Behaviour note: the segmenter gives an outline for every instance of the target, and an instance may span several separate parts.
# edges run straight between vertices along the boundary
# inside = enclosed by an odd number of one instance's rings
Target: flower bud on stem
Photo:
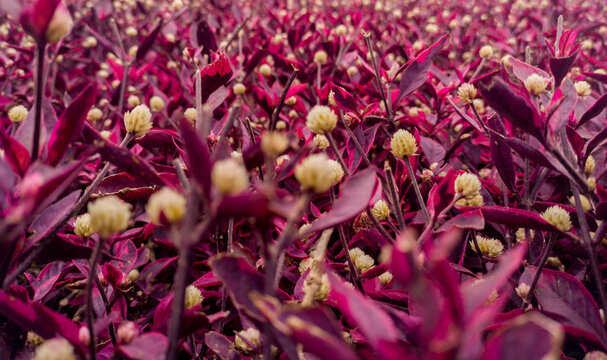
[[[408,169],[412,184],[416,194],[418,201],[419,204],[425,217],[427,224],[430,220],[430,216],[418,186],[410,161],[409,157],[404,157],[404,160]]]
[[[345,163],[337,145],[331,132],[326,132],[325,135],[327,138],[329,142],[330,146],[338,161],[342,167],[346,176],[350,176],[350,173],[348,168]]]

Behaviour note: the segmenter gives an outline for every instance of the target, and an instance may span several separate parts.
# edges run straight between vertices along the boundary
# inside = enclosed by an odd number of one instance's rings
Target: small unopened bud
[[[102,110],[96,107],[92,107],[87,114],[87,120],[92,121],[90,122],[95,122],[99,120],[100,120],[103,115],[103,114]]]
[[[347,68],[347,74],[350,76],[352,76],[358,73],[358,70],[356,66],[351,66]]]
[[[130,321],[126,321],[119,326],[116,333],[118,342],[121,344],[127,344],[133,341],[138,335],[138,331],[134,322]]]
[[[77,217],[74,223],[74,233],[81,238],[90,237],[94,232],[91,226],[91,219],[90,214],[86,213]]]
[[[416,153],[418,149],[416,139],[408,130],[399,129],[393,136],[390,142],[391,153],[398,158],[402,158],[412,156]]]
[[[134,269],[130,271],[127,276],[130,282],[136,282],[138,281],[140,276],[140,272],[136,269]]]
[[[31,331],[30,330],[27,334],[27,341],[33,346],[37,346],[41,344],[44,340],[44,339],[35,333]]]
[[[542,218],[555,227],[562,231],[566,232],[571,229],[571,222],[569,213],[562,208],[556,205],[548,208],[541,214]]]
[[[150,107],[153,112],[159,112],[164,108],[165,104],[164,100],[160,97],[158,96],[154,96],[150,98]]]
[[[342,167],[339,162],[336,161],[331,159],[328,162],[329,169],[327,170],[331,173],[333,180],[333,184],[340,182],[344,175],[344,172]]]
[[[596,187],[596,179],[593,177],[589,177],[587,180],[588,187],[590,191],[594,191]]]
[[[580,202],[584,211],[590,211],[592,208],[591,204],[589,200],[586,196],[582,195],[580,195]],[[570,197],[569,199],[570,203],[574,206],[576,206],[575,198],[574,197]]]
[[[111,132],[107,130],[104,130],[100,132],[100,134],[104,139],[108,140],[111,136]]]
[[[186,118],[188,120],[193,124],[197,123],[196,122],[197,112],[195,108],[187,108],[184,113],[184,115]]]
[[[28,112],[27,108],[22,105],[18,105],[11,108],[8,113],[9,118],[11,122],[16,123],[21,123],[27,117],[28,113]]]
[[[525,87],[529,93],[536,96],[542,94],[546,89],[549,83],[549,80],[537,74],[533,74],[528,76],[524,83]]]
[[[151,117],[152,115],[148,107],[144,105],[138,105],[132,110],[125,113],[124,117],[124,121],[125,127],[127,132],[132,133],[137,137],[143,136],[150,130],[152,126]]]
[[[126,31],[125,29],[125,34],[129,36],[136,36],[138,33],[137,29],[135,27],[129,26],[131,27],[127,27]]]
[[[271,158],[275,158],[285,152],[285,151],[289,146],[289,139],[287,135],[281,132],[276,131],[272,132],[266,132],[262,138],[261,144],[261,148],[264,154]]]
[[[134,107],[138,106],[141,102],[138,96],[134,95],[130,95],[127,99],[127,104],[128,102],[129,106]]]
[[[285,100],[285,104],[288,106],[292,106],[296,104],[297,102],[297,98],[295,96],[291,96]]]
[[[469,198],[474,196],[478,194],[482,186],[478,178],[475,174],[469,173],[459,174],[455,181],[455,190],[457,193],[461,193],[463,197]]]
[[[247,189],[249,185],[249,179],[247,171],[239,161],[230,158],[228,159],[222,160],[215,163],[211,174],[212,183],[222,195],[235,195]]]
[[[594,157],[591,155],[589,155],[586,160],[585,165],[585,173],[587,176],[592,174],[594,171],[596,164]]]
[[[88,205],[88,213],[90,216],[91,228],[103,238],[107,238],[110,236],[127,228],[131,216],[130,205],[124,202],[115,196],[105,196]]]
[[[313,139],[313,141],[315,145],[318,149],[323,150],[329,147],[330,145],[328,140],[326,136],[324,135],[315,135]]]
[[[439,31],[439,29],[438,25],[431,23],[433,24],[427,24],[425,28],[426,33],[435,34]]]
[[[79,340],[83,345],[88,346],[90,343],[90,334],[89,330],[86,326],[82,326],[79,330],[78,337]]]
[[[385,286],[389,284],[392,280],[393,279],[393,275],[389,272],[385,272],[379,276],[379,279],[383,286]]]
[[[492,56],[494,52],[493,48],[489,45],[486,45],[482,47],[481,48],[479,51],[479,56],[482,58],[488,58]]]
[[[235,95],[244,95],[246,91],[246,87],[244,84],[240,83],[236,83],[233,87],[233,91]]]
[[[327,53],[323,50],[318,50],[314,55],[313,61],[318,64],[325,64],[327,61],[328,56]]]
[[[343,36],[346,35],[347,31],[347,27],[345,25],[341,24],[335,28],[335,34],[339,36]]]
[[[237,333],[234,340],[234,344],[237,349],[242,352],[247,353],[251,352],[254,350],[248,343],[255,346],[257,348],[261,347],[260,331],[254,328],[248,328]],[[246,342],[242,339],[246,339]]]
[[[321,105],[315,105],[309,112],[306,118],[306,124],[309,129],[314,133],[319,134],[324,134],[331,131],[336,127],[337,123],[337,116],[330,107]]]
[[[146,207],[146,211],[151,220],[156,224],[161,224],[161,212],[169,223],[173,223],[180,222],[186,211],[186,201],[185,197],[169,187],[165,187],[150,196],[150,197]]]
[[[374,262],[373,258],[366,254],[359,248],[355,248],[351,250],[350,249],[349,254],[351,259],[354,264],[361,273],[368,270],[374,266]]]
[[[499,257],[502,253],[504,249],[503,244],[499,240],[491,238],[487,238],[480,236],[476,236],[477,243],[480,250],[481,254],[489,258],[495,258]],[[475,253],[477,250],[473,240],[470,240],[470,246]]]
[[[270,76],[272,72],[272,71],[271,67],[267,64],[262,64],[259,68],[259,73],[264,76]]]

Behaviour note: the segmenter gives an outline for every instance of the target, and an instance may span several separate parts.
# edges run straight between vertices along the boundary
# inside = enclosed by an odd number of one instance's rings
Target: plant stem
[[[484,274],[488,271],[487,270],[484,258],[480,248],[478,244],[478,241],[476,237],[476,235],[473,231],[472,235],[472,239],[475,249],[474,249],[479,259],[480,264],[482,273]]]
[[[33,162],[38,158],[39,152],[41,125],[42,100],[44,95],[44,70],[45,52],[46,44],[44,40],[40,40],[37,45],[36,52],[36,74],[35,87],[36,91],[35,96],[35,119],[31,158],[31,162]]]
[[[523,302],[521,307],[524,308],[528,304],[529,304],[533,296],[534,291],[549,254],[554,244],[556,239],[555,234],[550,234],[548,241],[543,253],[537,270],[530,286],[529,291]]]
[[[404,231],[405,227],[404,219],[400,205],[399,195],[397,190],[395,181],[392,170],[387,160],[384,164],[384,170],[386,177],[386,181],[394,211],[399,226],[400,232]]]
[[[365,39],[367,47],[369,51],[376,77],[377,82],[380,92],[382,99],[384,103],[388,118],[391,122],[393,120],[393,116],[391,106],[388,104],[382,83],[380,73],[376,62],[372,45],[370,39],[370,34],[365,32],[363,36]]]
[[[338,148],[331,132],[326,132],[325,134],[329,142],[330,146],[338,161],[342,167],[346,176],[350,176],[350,172],[344,161],[342,156]]]
[[[104,304],[105,310],[108,315],[111,313],[111,305],[104,290],[102,285],[98,277],[94,277],[94,280],[98,289],[101,297]],[[112,322],[108,326],[110,337],[111,340],[113,345],[116,346],[117,344],[117,340],[115,330]]]
[[[368,209],[367,208],[366,213],[369,217],[373,223],[376,229],[386,238],[389,243],[394,244],[395,242],[394,238],[390,235],[377,219],[375,217],[372,212]],[[399,231],[395,231],[396,234]]]
[[[271,123],[269,125],[269,130],[274,130],[278,121],[280,113],[284,104],[285,99],[288,92],[299,71],[298,69],[294,69],[288,80],[282,93],[278,105],[273,114]]]
[[[182,238],[180,253],[177,270],[175,277],[174,288],[175,288],[173,300],[171,306],[171,315],[169,323],[168,332],[169,345],[167,352],[167,360],[175,360],[177,356],[179,334],[181,329],[181,322],[184,311],[185,292],[187,286],[188,276],[193,259],[193,247],[188,240]]]
[[[351,139],[354,143],[356,148],[360,153],[366,164],[369,168],[373,167],[370,161],[361,144],[353,132],[345,121],[343,112],[340,108],[340,115],[342,122],[343,125]]]
[[[96,276],[96,269],[101,253],[101,249],[104,242],[104,238],[100,237],[96,244],[89,260],[89,275],[86,286],[86,312],[87,322],[90,338],[89,348],[91,359],[96,359],[96,343],[94,330],[94,326],[92,298],[94,279]]]
[[[430,216],[425,203],[423,199],[418,185],[410,161],[409,157],[403,157],[410,175],[412,184],[414,189],[420,206],[426,219],[426,223],[430,221]]]

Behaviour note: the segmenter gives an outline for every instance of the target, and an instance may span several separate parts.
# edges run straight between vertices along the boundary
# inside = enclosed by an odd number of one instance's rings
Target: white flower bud
[[[302,190],[312,190],[317,193],[325,193],[334,184],[335,176],[329,169],[329,158],[324,154],[313,154],[305,158],[297,167],[295,171],[295,177],[300,184]]]
[[[389,218],[390,216],[390,209],[387,203],[387,202],[382,199],[380,199],[380,200],[376,202],[371,210],[372,215],[379,221],[383,221]]]
[[[134,322],[130,321],[126,321],[119,326],[116,333],[118,342],[121,344],[127,344],[133,341],[138,335],[138,331]]]
[[[148,107],[144,105],[138,105],[132,110],[125,113],[124,117],[124,121],[125,127],[127,132],[132,133],[137,137],[143,136],[150,130],[152,126],[151,117],[152,115]]]
[[[529,285],[525,283],[521,283],[520,285],[515,288],[515,291],[518,296],[522,299],[526,299],[530,289],[530,287]]]
[[[90,237],[94,232],[91,226],[91,219],[90,214],[86,213],[77,217],[74,223],[74,233],[81,238]]]
[[[385,272],[379,276],[379,279],[383,286],[385,286],[393,279],[393,275],[389,272]]]
[[[272,72],[272,71],[271,67],[267,64],[262,64],[259,68],[259,73],[264,76],[270,76]]]
[[[476,236],[477,243],[480,250],[481,254],[489,258],[495,258],[499,257],[502,253],[504,249],[503,244],[499,240],[491,238],[487,238],[480,236]],[[470,240],[470,246],[475,253],[477,250],[473,240]]]
[[[418,149],[415,137],[407,130],[399,129],[393,136],[390,142],[391,153],[398,158],[402,158],[415,155]]]
[[[139,97],[135,95],[130,95],[127,99],[127,103],[128,103],[130,107],[135,107],[139,105],[141,103]]]
[[[236,83],[233,87],[233,91],[235,95],[241,95],[245,94],[246,90],[246,86],[244,84],[240,83]]]
[[[108,196],[98,199],[93,203],[89,203],[88,208],[88,213],[90,216],[91,228],[103,238],[107,238],[110,236],[127,228],[131,216],[130,205],[124,202],[115,196]]]
[[[349,251],[350,258],[359,271],[362,273],[370,269],[375,265],[373,258],[366,254],[359,248],[354,248]]]
[[[588,96],[592,93],[592,89],[590,84],[588,82],[584,81],[579,81],[574,84],[578,96],[582,97],[582,99]]]
[[[330,107],[322,105],[315,105],[309,112],[306,119],[306,124],[309,129],[314,133],[319,134],[324,134],[331,131],[336,127],[338,118],[337,116]]]
[[[159,112],[164,108],[165,104],[164,100],[160,97],[158,96],[154,96],[150,98],[150,107],[153,112]]]
[[[592,174],[594,171],[596,164],[594,157],[591,155],[589,155],[586,160],[585,165],[585,173],[587,176]]]
[[[46,30],[45,37],[47,42],[51,43],[56,43],[62,38],[71,30],[73,23],[72,17],[67,9],[61,2],[56,8]]]
[[[344,175],[344,172],[342,167],[340,163],[334,160],[330,159],[328,162],[329,170],[332,175],[333,180],[333,184],[340,182]]]
[[[94,122],[98,121],[103,115],[103,114],[102,110],[96,107],[94,107],[90,109],[87,114],[87,120]]]
[[[482,186],[480,181],[476,175],[471,173],[464,173],[457,176],[455,183],[455,190],[457,193],[461,193],[463,197],[468,198],[472,198],[478,194]]]
[[[136,269],[132,269],[127,275],[128,278],[130,282],[134,282],[138,281],[140,276],[140,272]]]
[[[18,105],[11,108],[8,113],[9,118],[11,122],[16,123],[21,123],[27,117],[28,113],[28,112],[27,108],[22,105]]]
[[[125,34],[128,36],[136,36],[138,33],[137,29],[135,27],[129,26],[131,27],[127,27],[126,31],[125,29]]]
[[[197,123],[196,122],[197,112],[195,108],[187,108],[184,113],[184,115],[188,121],[189,121],[193,124]]]
[[[212,183],[222,195],[235,195],[247,189],[249,185],[249,177],[246,169],[241,162],[231,158],[222,160],[215,163],[211,174]]]
[[[489,45],[486,45],[482,47],[481,48],[479,51],[479,56],[482,58],[488,58],[492,56],[494,52],[493,48]]]
[[[149,200],[146,207],[146,211],[152,222],[159,224],[161,223],[161,212],[166,219],[171,223],[180,222],[186,211],[186,200],[184,196],[169,187],[164,187],[159,191],[150,196]]]
[[[237,349],[242,352],[247,353],[252,352],[253,348],[247,344],[247,342],[255,346],[257,348],[261,346],[260,333],[258,329],[252,328],[248,328],[237,333],[234,340],[234,344]],[[243,342],[243,338],[247,340]]]
[[[75,360],[74,350],[72,346],[66,339],[62,338],[54,338],[45,341],[39,346],[37,348],[33,360]]]
[[[474,85],[467,83],[463,83],[458,89],[458,95],[460,99],[466,103],[471,104],[477,94],[477,90],[474,86]]]
[[[529,93],[536,96],[542,94],[546,89],[549,83],[549,80],[537,74],[533,74],[528,76],[524,83],[525,88],[527,89]]]
[[[288,136],[282,132],[275,131],[271,132],[266,132],[263,136],[261,142],[261,148],[264,154],[272,158],[274,158],[280,155],[285,152],[288,147],[290,142]]]
[[[320,64],[325,64],[327,61],[328,56],[326,52],[323,50],[318,50],[314,55],[313,60],[315,63]]]
[[[200,291],[196,286],[191,285],[186,288],[185,300],[185,305],[184,305],[186,309],[189,309],[202,303],[203,301],[203,297]]]
[[[589,200],[586,196],[582,195],[580,195],[580,201],[582,205],[582,209],[585,211],[590,211],[592,208],[591,204]],[[569,200],[572,205],[572,206],[576,206],[575,198],[573,196],[569,198]]]
[[[86,326],[82,326],[79,330],[78,337],[80,342],[87,346],[90,344],[90,334],[89,330]]]
[[[562,208],[556,205],[548,208],[541,214],[542,218],[560,230],[565,232],[571,230],[571,222],[569,213]]]
[[[330,145],[328,140],[326,136],[324,135],[320,135],[320,134],[314,136],[313,141],[315,145],[318,149],[323,150],[329,147]]]

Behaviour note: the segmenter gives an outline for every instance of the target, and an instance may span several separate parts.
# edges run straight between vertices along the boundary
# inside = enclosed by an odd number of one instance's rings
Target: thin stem
[[[193,246],[189,244],[189,242],[182,238],[182,243],[174,285],[174,295],[171,307],[171,318],[170,318],[168,331],[169,345],[167,352],[167,360],[173,360],[177,359],[178,342],[182,319],[184,311],[184,307],[185,295],[189,273],[193,259]]]
[[[425,203],[422,196],[413,171],[410,161],[409,157],[403,157],[410,175],[412,184],[416,194],[418,202],[421,208],[426,219],[426,223],[430,221],[430,216]]]
[[[369,51],[376,77],[377,82],[383,102],[384,102],[385,108],[389,119],[391,122],[393,118],[391,106],[388,104],[382,83],[380,73],[376,62],[372,45],[370,39],[370,34],[365,32],[362,37],[364,37]]]
[[[482,59],[479,65],[473,74],[469,81],[470,82],[471,82],[475,79],[483,68],[486,62],[486,58],[482,58]]]
[[[550,234],[546,247],[545,247],[537,270],[530,286],[529,291],[522,304],[522,308],[526,307],[530,302],[533,297],[533,293],[534,291],[549,254],[555,242],[556,238],[554,234]]]
[[[41,125],[42,100],[44,95],[44,71],[45,51],[46,43],[42,40],[38,41],[38,45],[36,49],[36,75],[35,86],[36,90],[35,99],[35,118],[33,140],[31,158],[31,162],[33,162],[38,158],[39,152]]]
[[[361,154],[366,164],[369,168],[373,167],[369,159],[362,146],[355,135],[346,122],[344,118],[343,112],[344,111],[340,110],[340,115],[342,122],[342,123],[348,134],[350,138],[354,143],[356,148]]]
[[[91,359],[96,359],[96,343],[94,329],[94,320],[92,300],[94,279],[96,276],[96,268],[100,258],[101,253],[101,249],[105,240],[100,237],[98,240],[89,260],[89,275],[86,286],[86,314],[87,322],[90,338],[89,348]]]
[[[389,243],[394,244],[395,242],[394,238],[390,235],[377,219],[375,217],[372,212],[368,209],[367,208],[366,213],[369,217],[373,223],[376,229],[386,238]],[[397,233],[398,233],[397,229],[394,228],[396,234]]]
[[[320,93],[321,88],[322,76],[322,65],[319,63],[317,63],[317,87]],[[317,95],[317,104],[320,104],[320,97],[321,96]]]
[[[399,195],[397,190],[395,181],[392,170],[387,160],[384,164],[384,171],[386,175],[386,181],[394,211],[401,233],[405,229],[405,225],[402,211],[400,205]]]
[[[102,300],[104,304],[105,310],[108,315],[111,313],[111,305],[108,299],[104,289],[98,277],[94,277],[94,280],[97,287],[101,296]],[[111,340],[113,345],[116,346],[117,344],[117,340],[115,331],[113,323],[110,322],[108,326],[110,337]]]
[[[329,142],[330,146],[338,161],[342,167],[346,176],[350,176],[350,172],[344,161],[340,151],[336,144],[336,143],[331,132],[326,132],[325,134]]]
[[[279,115],[281,111],[285,101],[286,95],[297,75],[299,71],[298,69],[294,69],[287,82],[287,83],[284,88],[279,102],[278,105],[273,114],[272,120],[269,127],[270,130],[274,130],[278,121]]]
[[[472,239],[475,249],[474,249],[479,259],[480,264],[482,273],[484,274],[488,271],[487,270],[484,258],[477,240],[476,235],[475,233],[472,233]]]

